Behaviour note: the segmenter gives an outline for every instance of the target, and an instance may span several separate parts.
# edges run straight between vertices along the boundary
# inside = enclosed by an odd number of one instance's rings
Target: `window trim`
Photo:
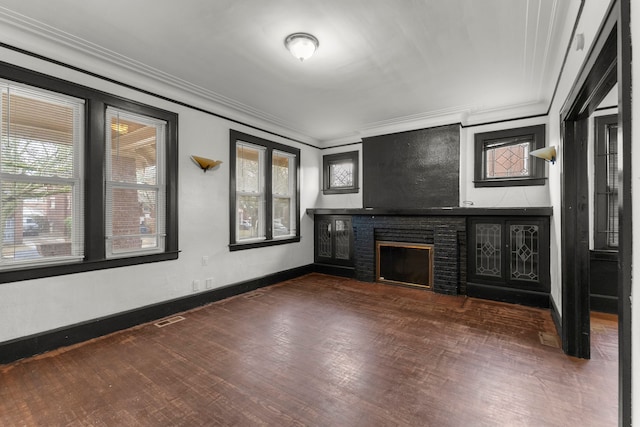
[[[324,155],[323,158],[323,194],[327,195],[334,194],[340,194],[359,193],[359,151],[355,151]],[[330,182],[330,168],[333,163],[347,163],[350,161],[353,166],[353,185],[348,187],[331,187]]]
[[[300,149],[295,148],[234,130],[230,128],[230,166],[229,195],[229,250],[233,251],[300,242]],[[236,207],[237,196],[236,187],[236,142],[244,142],[265,148],[264,180],[265,184],[265,206],[264,210],[265,224],[265,235],[264,239],[239,242],[236,235],[237,216]],[[273,204],[272,181],[272,162],[274,150],[294,155],[296,164],[294,177],[295,205],[295,222],[296,234],[289,236],[273,237]]]
[[[486,149],[487,145],[496,140],[527,137],[533,137],[530,152],[545,146],[546,124],[544,124],[488,132],[476,133],[474,137],[474,185],[476,188],[485,187],[528,186],[541,185],[545,185],[546,181],[545,172],[545,160],[532,157],[530,159],[531,170],[529,176],[521,177],[497,178],[486,178],[485,163]]]
[[[41,89],[85,100],[84,113],[85,122],[82,167],[86,174],[81,178],[84,192],[84,260],[55,265],[20,267],[0,271],[0,283],[5,283],[70,274],[178,259],[178,114],[61,79],[7,63],[0,62],[0,78]],[[152,254],[131,254],[131,256],[118,258],[106,258],[105,239],[104,171],[105,139],[104,132],[107,106],[111,106],[136,114],[149,116],[167,122],[165,151],[166,179],[166,238],[163,252]]]

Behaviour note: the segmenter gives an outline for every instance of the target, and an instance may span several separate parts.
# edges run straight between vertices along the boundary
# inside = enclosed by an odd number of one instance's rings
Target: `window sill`
[[[473,181],[476,188],[483,187],[499,187],[522,186],[540,186],[546,184],[547,178],[518,178],[516,179],[501,179],[481,181]]]
[[[131,256],[125,258],[94,260],[87,260],[79,262],[71,262],[63,264],[15,269],[0,271],[0,283],[5,283],[64,275],[105,269],[136,265],[148,263],[165,261],[178,259],[179,251],[169,251],[151,255]]]
[[[357,193],[359,192],[359,188],[345,188],[343,189],[323,189],[323,194],[327,195],[336,194],[348,194]]]
[[[229,245],[230,251],[235,251],[249,249],[264,247],[286,244],[300,242],[300,236],[294,236],[290,237],[276,238],[272,240],[267,240],[255,241],[247,243],[234,243]]]

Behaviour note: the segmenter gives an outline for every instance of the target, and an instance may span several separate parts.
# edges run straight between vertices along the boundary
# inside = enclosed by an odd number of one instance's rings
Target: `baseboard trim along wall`
[[[467,282],[467,296],[511,303],[542,308],[549,308],[549,302],[550,298],[548,293],[536,291],[508,288],[497,286]]]
[[[234,284],[189,296],[167,301],[61,328],[0,343],[0,364],[4,364],[66,346],[75,344],[145,323],[159,319],[217,301],[307,274],[315,271],[315,267],[311,264],[303,266]]]

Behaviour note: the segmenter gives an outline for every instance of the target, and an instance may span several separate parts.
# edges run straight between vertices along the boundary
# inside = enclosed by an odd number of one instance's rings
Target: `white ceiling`
[[[317,144],[327,145],[358,140],[363,136],[424,127],[424,123],[481,122],[492,118],[547,113],[574,21],[577,0],[180,0],[96,0],[0,0],[0,20],[3,25],[17,26],[90,54],[103,56],[132,70],[192,92]],[[314,34],[321,43],[316,55],[301,64],[284,48],[283,41],[288,34],[302,31]],[[52,52],[35,52],[52,57]]]

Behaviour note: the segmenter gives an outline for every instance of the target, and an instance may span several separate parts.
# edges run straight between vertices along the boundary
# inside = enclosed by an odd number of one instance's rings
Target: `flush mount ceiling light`
[[[286,37],[284,43],[286,47],[291,53],[295,57],[301,61],[301,62],[311,57],[319,46],[317,38],[310,34],[306,33],[294,33]]]

